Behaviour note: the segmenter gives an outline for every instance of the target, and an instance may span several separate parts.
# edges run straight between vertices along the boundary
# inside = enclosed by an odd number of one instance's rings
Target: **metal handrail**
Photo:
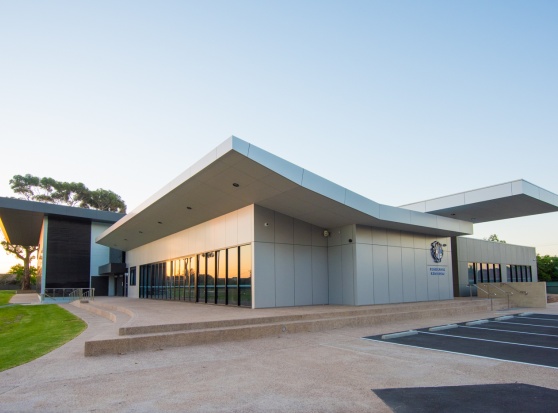
[[[519,290],[514,287],[508,283],[503,283],[503,282],[499,284],[502,286],[506,286],[521,294],[528,295],[528,292],[523,290]]]
[[[466,285],[470,288],[470,292],[471,298],[472,300],[472,291],[471,287],[473,286],[477,288],[477,290],[480,290],[485,293],[490,300],[491,306],[491,311],[493,311],[493,298],[491,295],[490,291],[487,291],[480,287],[476,284],[470,284]],[[495,296],[497,296],[497,294],[495,293],[491,293]],[[488,285],[488,290],[490,290],[490,285]]]
[[[513,292],[509,292],[504,290],[500,288],[495,285],[493,285],[493,287],[500,291],[501,291],[507,295],[508,307],[508,311],[510,308],[510,295],[513,295]],[[501,282],[500,284],[502,284]]]
[[[71,301],[87,299],[94,300],[94,288],[45,288],[45,291],[43,295],[43,299],[47,297],[53,300],[62,299]]]

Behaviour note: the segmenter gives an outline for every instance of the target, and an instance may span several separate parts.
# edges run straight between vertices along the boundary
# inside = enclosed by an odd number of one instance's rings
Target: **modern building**
[[[467,285],[471,282],[497,282],[536,281],[535,248],[492,243],[460,237],[472,234],[475,223],[558,211],[558,196],[523,180],[511,182],[399,207],[384,205],[366,198],[235,137],[231,137],[138,207],[98,235],[96,241],[107,248],[125,251],[128,270],[128,295],[132,297],[188,301],[259,308],[326,304],[363,305],[449,299],[469,293]]]
[[[123,252],[95,243],[96,237],[125,215],[124,214],[7,198],[0,198],[0,226],[7,241],[17,245],[32,246],[39,245],[37,262],[31,263],[37,266],[39,275],[37,282],[43,295],[65,288],[95,288],[98,295],[125,295],[125,287],[124,276],[126,269]]]

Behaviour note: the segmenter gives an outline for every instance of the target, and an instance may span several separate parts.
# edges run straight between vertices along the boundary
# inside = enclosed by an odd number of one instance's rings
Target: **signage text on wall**
[[[447,266],[428,266],[427,271],[428,269],[428,275],[433,276],[441,276],[443,277],[447,275]]]

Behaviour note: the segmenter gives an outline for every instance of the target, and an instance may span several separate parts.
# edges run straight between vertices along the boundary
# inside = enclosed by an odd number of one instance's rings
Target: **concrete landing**
[[[190,346],[95,357],[83,357],[85,342],[97,339],[103,330],[111,331],[110,337],[118,337],[119,328],[144,324],[141,309],[131,318],[115,311],[116,323],[82,309],[64,303],[63,307],[81,315],[89,325],[86,331],[63,346],[31,362],[0,373],[1,412],[68,412],[85,411],[125,413],[178,412],[231,412],[236,413],[283,412],[296,413],[319,412],[393,412],[377,393],[382,389],[398,389],[405,394],[407,389],[439,388],[444,387],[520,383],[558,390],[556,369],[401,346],[366,340],[362,337],[496,317],[511,313],[487,311],[473,314],[445,315],[414,320],[409,319],[360,327],[350,327],[300,334],[285,334],[253,340],[231,341],[210,345]],[[138,306],[159,307],[163,322],[180,323],[189,320],[187,308],[199,313],[199,321],[213,319],[216,311],[226,312],[227,308],[164,302],[145,303],[138,300]],[[522,397],[512,411],[535,411],[529,397]],[[558,303],[555,303],[536,313],[558,314]],[[454,412],[460,406],[457,400],[449,409]],[[111,299],[107,303],[126,302],[126,299]],[[232,309],[237,310],[251,316],[253,310]],[[417,411],[419,406],[414,402],[412,411]],[[296,309],[287,309],[279,313],[285,314]],[[127,308],[137,310],[133,302]]]
[[[122,354],[138,351],[157,350],[168,348],[273,337],[302,332],[316,332],[348,327],[358,327],[405,320],[420,319],[430,317],[479,313],[487,311],[487,300],[454,300],[356,307],[338,306],[318,306],[259,309],[236,308],[177,302],[115,298],[102,298],[86,304],[74,304],[81,308],[119,324],[117,336],[115,328],[110,328],[110,334],[103,334],[85,342],[84,355],[89,356],[96,356],[108,354]]]

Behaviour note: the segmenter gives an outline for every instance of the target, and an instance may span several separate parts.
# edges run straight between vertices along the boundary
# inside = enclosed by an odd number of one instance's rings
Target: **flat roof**
[[[31,245],[38,245],[43,221],[45,216],[54,215],[64,217],[87,219],[95,222],[114,223],[124,216],[123,214],[112,212],[82,208],[39,202],[23,200],[12,198],[0,197],[0,227],[7,241],[13,244],[26,246]]]
[[[450,218],[455,218],[475,223],[479,223],[527,216],[558,211],[558,195],[555,194],[522,179],[459,193],[401,206],[401,208],[438,215]]]
[[[472,224],[466,221],[380,204],[351,191],[240,139],[232,136],[100,235],[96,241],[101,244],[127,251],[247,206],[256,204],[325,229],[351,224],[357,224],[443,236],[452,236],[472,234]]]

